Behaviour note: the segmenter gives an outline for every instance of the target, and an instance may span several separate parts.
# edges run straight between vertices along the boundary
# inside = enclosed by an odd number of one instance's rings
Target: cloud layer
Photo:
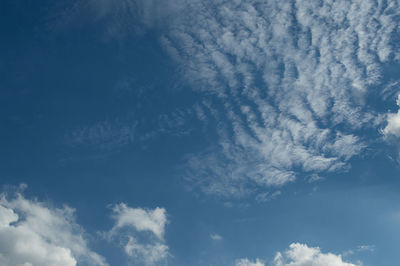
[[[400,13],[398,1],[302,1],[198,1],[187,3],[187,13],[170,26],[170,31],[162,37],[163,46],[185,71],[185,75],[193,88],[204,93],[204,99],[199,106],[199,114],[209,114],[205,119],[215,123],[219,140],[217,146],[203,153],[194,155],[187,160],[192,170],[187,173],[188,178],[199,184],[205,192],[223,195],[242,195],[249,191],[252,186],[280,186],[295,180],[297,173],[313,173],[330,172],[346,168],[350,159],[361,152],[367,144],[362,130],[377,130],[383,116],[366,107],[367,95],[382,82],[383,64],[399,59],[399,55],[392,41],[398,34],[397,17]]]

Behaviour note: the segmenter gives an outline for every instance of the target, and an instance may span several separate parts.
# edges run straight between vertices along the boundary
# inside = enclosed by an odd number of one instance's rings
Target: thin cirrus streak
[[[185,76],[195,89],[204,93],[206,99],[197,109],[203,121],[205,113],[218,113],[213,116],[216,121],[219,139],[218,146],[187,158],[190,169],[187,174],[189,179],[199,184],[205,192],[229,196],[241,196],[251,191],[252,186],[280,186],[295,180],[297,172],[314,173],[330,172],[348,167],[348,161],[363,150],[368,143],[361,132],[366,129],[376,131],[384,120],[384,115],[368,108],[366,103],[368,94],[382,82],[384,64],[398,62],[399,56],[393,41],[398,35],[397,21],[400,14],[398,1],[359,1],[198,1],[187,5],[185,14],[171,24],[168,31],[162,38],[162,43],[171,56],[185,69]]]

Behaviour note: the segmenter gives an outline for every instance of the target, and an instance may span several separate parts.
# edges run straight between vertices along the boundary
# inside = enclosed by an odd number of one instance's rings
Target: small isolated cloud
[[[305,244],[296,243],[292,243],[287,250],[282,253],[280,252],[277,253],[274,259],[273,265],[276,266],[322,266],[320,265],[329,266],[356,266],[356,264],[349,263],[342,260],[342,255],[338,255],[330,253],[322,253],[319,247],[309,247]]]
[[[223,239],[223,237],[221,235],[217,234],[210,234],[210,238],[215,241],[218,241]]]
[[[268,192],[266,192],[258,194],[255,198],[258,203],[262,203],[267,202],[271,200],[275,199],[282,193],[279,190],[272,193]]]
[[[357,248],[353,249],[351,249],[343,253],[343,256],[350,256],[356,254],[354,253],[363,252],[371,252],[371,253],[375,251],[375,246],[373,245],[359,245],[361,246],[357,246]]]
[[[358,246],[357,250],[359,251],[363,251],[374,252],[375,250],[375,246],[373,245],[361,245],[359,246]]]
[[[47,206],[45,203],[27,199],[21,194],[17,194],[13,199],[8,199],[6,195],[2,194],[0,198],[0,265],[9,266],[19,265],[56,266],[74,266],[78,263],[83,263],[86,265],[108,265],[102,257],[96,253],[90,250],[85,239],[83,230],[75,221],[74,214],[74,210],[66,206],[62,208],[55,208]]]
[[[250,261],[250,260],[246,258],[244,259],[240,259],[236,261],[235,266],[265,266],[265,264],[261,261],[258,259],[257,259],[254,261]]]
[[[164,242],[164,237],[165,227],[168,222],[167,218],[166,209],[157,207],[154,210],[138,208],[129,208],[125,203],[121,203],[114,206],[113,211],[114,214],[115,224],[108,234],[111,239],[118,238],[124,243],[124,249],[127,255],[140,262],[147,265],[153,265],[162,261],[168,257],[168,247]]]
[[[387,114],[387,123],[386,127],[382,130],[382,133],[386,136],[393,136],[400,137],[400,108],[397,113],[391,113]],[[400,96],[399,94],[396,102],[399,107],[400,107]]]

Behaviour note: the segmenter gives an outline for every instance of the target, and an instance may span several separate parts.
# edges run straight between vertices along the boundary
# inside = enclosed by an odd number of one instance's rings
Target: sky
[[[395,0],[139,0],[2,0],[0,6],[0,266],[173,265],[294,266],[394,266],[400,261],[400,174],[400,3]]]

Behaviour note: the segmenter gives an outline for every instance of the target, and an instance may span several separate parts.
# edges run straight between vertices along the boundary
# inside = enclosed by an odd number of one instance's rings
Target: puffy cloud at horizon
[[[242,259],[236,260],[236,266],[264,266],[268,265],[275,266],[354,266],[358,265],[342,261],[342,255],[337,255],[330,253],[325,253],[321,252],[320,248],[316,247],[309,247],[305,244],[295,243],[291,243],[288,250],[287,250],[282,253],[281,252],[277,252],[274,259],[270,264],[266,264],[259,259],[253,261],[246,258]]]
[[[330,253],[322,253],[319,247],[309,247],[305,244],[296,243],[292,243],[289,247],[284,253],[278,252],[274,259],[274,266],[322,266],[320,265],[329,266],[356,266],[356,264],[348,263],[343,261],[341,255],[337,255]]]
[[[83,228],[76,224],[74,216],[74,210],[66,206],[60,209],[47,206],[41,202],[28,200],[21,194],[17,194],[16,198],[7,199],[6,195],[2,194],[0,200],[0,264],[7,266],[21,265],[44,266],[73,266],[80,262],[90,265],[108,265],[102,256],[90,250],[84,236]]]

